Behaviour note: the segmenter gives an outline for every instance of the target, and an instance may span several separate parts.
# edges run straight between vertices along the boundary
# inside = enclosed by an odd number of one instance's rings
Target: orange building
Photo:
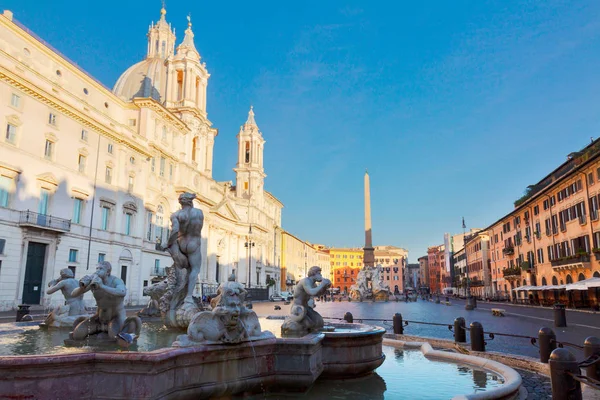
[[[490,237],[491,275],[492,291],[496,294],[505,294],[519,302],[549,304],[560,301],[574,307],[599,305],[600,287],[591,287],[586,290],[573,290],[575,286],[569,284],[594,277],[600,277],[600,221],[599,217],[600,199],[600,138],[580,151],[569,155],[569,159],[536,184],[528,187],[526,194],[515,202],[515,209],[485,229]]]
[[[363,265],[363,249],[357,248],[331,248],[329,250],[331,267],[333,275],[332,286],[340,291],[340,293],[349,293],[351,286],[356,282],[356,278]]]
[[[427,252],[428,256],[429,276],[429,283],[430,293],[440,293],[442,289],[442,284],[444,277],[445,268],[444,257],[444,245],[440,245],[438,246],[432,246],[428,248]]]
[[[470,291],[472,295],[482,298],[489,297],[492,295],[490,288],[491,278],[491,265],[489,259],[489,238],[486,232],[484,231],[466,237],[466,255],[467,271],[469,282]]]

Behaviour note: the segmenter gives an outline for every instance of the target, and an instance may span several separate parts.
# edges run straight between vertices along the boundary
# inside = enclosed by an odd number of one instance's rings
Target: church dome
[[[129,101],[136,97],[153,98],[159,102],[163,102],[166,89],[167,73],[167,69],[165,65],[165,60],[159,57],[148,58],[140,62],[133,65],[124,72],[117,81],[113,89],[113,93],[123,99]]]

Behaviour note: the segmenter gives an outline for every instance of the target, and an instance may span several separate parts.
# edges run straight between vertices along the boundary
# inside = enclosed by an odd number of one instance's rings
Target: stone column
[[[370,179],[368,173],[369,172],[365,172],[364,181],[364,190],[365,212],[365,243],[363,259],[363,266],[374,266],[375,262],[374,255],[374,249],[372,243],[372,234],[371,217],[370,194]]]

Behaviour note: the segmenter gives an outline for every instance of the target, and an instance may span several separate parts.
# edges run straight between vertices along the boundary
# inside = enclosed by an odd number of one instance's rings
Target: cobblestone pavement
[[[324,317],[342,318],[346,312],[352,312],[356,323],[360,318],[389,320],[388,322],[364,321],[373,324],[377,324],[391,331],[391,320],[395,313],[401,313],[405,321],[409,321],[403,332],[408,335],[426,336],[453,340],[453,333],[445,326],[435,326],[419,324],[410,321],[443,323],[451,325],[456,317],[464,317],[468,326],[471,322],[478,321],[483,325],[485,332],[504,333],[523,335],[537,338],[539,329],[544,326],[550,327],[556,334],[559,341],[570,342],[581,346],[587,336],[600,336],[600,314],[569,312],[567,316],[568,328],[554,328],[550,310],[521,307],[493,305],[485,303],[478,304],[478,308],[471,311],[464,310],[464,303],[451,301],[450,306],[420,300],[411,303],[399,302],[374,303],[370,302],[316,302],[316,310]],[[528,339],[508,337],[496,335],[492,341],[486,334],[487,350],[528,356],[537,358],[539,355],[537,346],[532,345]],[[289,307],[280,302],[254,303],[254,309],[259,316],[279,315],[284,316],[289,313]],[[505,308],[507,313],[505,317],[496,317],[491,315],[491,308]],[[578,359],[583,359],[583,354],[575,348],[568,347]],[[275,305],[281,306],[281,310],[274,310]]]
[[[516,369],[521,376],[523,380],[523,386],[527,389],[528,393],[527,400],[536,400],[549,399],[552,397],[552,393],[550,379],[546,376],[533,372],[525,370],[520,369]]]

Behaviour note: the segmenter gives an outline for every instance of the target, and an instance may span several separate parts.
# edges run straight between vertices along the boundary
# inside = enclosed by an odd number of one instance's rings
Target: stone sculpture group
[[[289,314],[281,328],[282,335],[287,336],[302,336],[311,332],[319,331],[324,325],[324,321],[320,314],[313,309],[314,305],[313,297],[322,296],[331,285],[331,281],[322,277],[321,272],[321,268],[317,266],[312,266],[308,272],[308,276],[300,280],[296,286],[294,293],[294,299]],[[322,282],[318,286],[317,282]]]
[[[166,246],[157,248],[170,252],[174,264],[167,268],[167,279],[144,289],[144,294],[151,296],[151,301],[140,315],[160,315],[167,327],[187,328],[187,334],[180,335],[173,346],[184,347],[205,344],[232,344],[275,337],[271,332],[262,331],[256,313],[244,305],[247,290],[237,280],[233,273],[225,283],[219,286],[216,297],[211,301],[212,311],[203,311],[193,296],[201,265],[201,235],[204,219],[202,211],[193,207],[194,193],[183,193],[178,197],[182,208],[171,216],[172,230]],[[48,294],[61,290],[66,300],[66,306],[56,308],[49,316],[46,323],[74,327],[67,342],[79,342],[90,339],[116,341],[123,346],[129,346],[139,335],[142,321],[138,316],[127,317],[124,305],[124,298],[127,292],[124,282],[111,274],[112,268],[109,262],[104,261],[99,263],[94,274],[85,276],[77,282],[69,269],[62,269],[60,278],[50,283]],[[321,276],[321,268],[315,266],[310,269],[307,277],[299,281],[294,293],[294,301],[289,314],[282,326],[282,334],[290,336],[300,336],[320,330],[324,325],[323,318],[315,311],[313,297],[323,295],[332,283]],[[91,316],[86,313],[83,304],[83,293],[92,292],[97,304],[97,312]]]
[[[73,271],[69,268],[65,268],[60,271],[60,277],[48,283],[49,288],[46,293],[49,295],[60,290],[64,297],[65,301],[64,305],[59,305],[51,311],[45,320],[42,326],[50,328],[72,328],[76,320],[83,316],[84,317],[88,316],[83,300],[83,295],[72,296],[73,291],[79,287],[79,282],[74,277]]]
[[[204,219],[203,212],[192,205],[196,196],[191,193],[184,193],[179,196],[180,210],[170,216],[172,229],[165,250],[169,252],[173,260],[173,266],[166,268],[167,277],[165,282],[158,283],[152,290],[156,292],[155,296],[158,298],[158,306],[165,325],[176,328],[187,328],[194,315],[202,310],[194,299],[193,294],[200,270],[202,257],[201,248],[201,231],[203,227]]]
[[[70,334],[70,340],[77,341],[95,339],[99,341],[115,341],[119,338],[131,344],[139,335],[142,321],[138,316],[127,317],[124,305],[124,298],[128,290],[121,279],[111,275],[112,267],[109,262],[103,261],[98,264],[95,274],[83,277],[79,282],[79,286],[71,292],[71,296],[80,297],[86,292],[91,291],[96,301],[97,307],[96,313],[91,316],[84,316],[75,321],[73,330]]]
[[[383,282],[383,272],[382,267],[379,265],[375,267],[366,266],[361,270],[359,271],[355,284],[350,287],[350,299],[358,301],[362,301],[366,299],[370,299],[380,301],[387,301],[389,298],[390,288]]]
[[[262,332],[258,318],[255,312],[245,307],[244,303],[247,292],[243,286],[234,280],[236,275],[232,274],[226,283],[221,284],[218,289],[216,297],[211,301],[212,311],[203,311],[196,314],[190,323],[186,335],[180,335],[177,341],[172,344],[176,347],[186,347],[201,344],[234,344],[249,341],[265,339],[275,337],[272,333],[267,331]]]

